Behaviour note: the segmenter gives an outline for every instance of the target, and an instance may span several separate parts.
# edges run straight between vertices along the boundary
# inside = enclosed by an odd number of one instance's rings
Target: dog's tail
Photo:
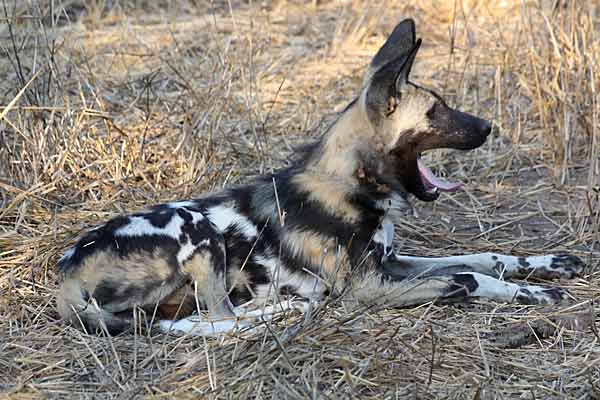
[[[87,289],[82,286],[80,280],[67,277],[61,285],[57,297],[57,308],[60,315],[65,321],[69,321],[72,325],[89,333],[94,333],[105,330],[112,335],[125,331],[133,325],[131,319],[110,312],[102,308],[96,301],[92,299]]]

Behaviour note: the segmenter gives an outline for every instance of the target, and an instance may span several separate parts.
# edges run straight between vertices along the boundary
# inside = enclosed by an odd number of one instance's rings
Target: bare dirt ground
[[[0,394],[9,398],[241,398],[588,399],[600,397],[600,338],[595,332],[596,299],[600,294],[600,223],[599,108],[600,2],[536,1],[298,1],[230,2],[184,1],[13,1],[0,2]],[[296,145],[317,136],[358,91],[363,69],[395,24],[404,17],[413,17],[424,42],[412,78],[439,91],[449,103],[492,120],[496,127],[494,135],[482,148],[470,153],[439,151],[429,156],[438,173],[466,182],[465,191],[444,196],[433,205],[415,203],[415,213],[397,228],[398,253],[440,255],[487,251],[526,255],[569,251],[583,258],[588,266],[583,276],[570,281],[540,282],[568,288],[579,315],[567,306],[551,308],[508,305],[483,300],[459,305],[430,304],[409,309],[351,307],[338,299],[322,305],[307,316],[286,315],[254,334],[208,338],[138,333],[113,337],[89,336],[61,323],[54,308],[58,258],[82,231],[112,216],[163,201],[183,199],[283,166]]]

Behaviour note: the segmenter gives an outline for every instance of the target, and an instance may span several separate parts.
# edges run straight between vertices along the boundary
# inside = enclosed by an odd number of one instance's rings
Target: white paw
[[[310,302],[286,300],[282,302],[262,307],[253,306],[250,302],[246,305],[235,307],[233,310],[236,317],[216,317],[212,318],[202,315],[193,315],[176,321],[168,320],[163,320],[159,321],[159,327],[161,331],[166,333],[171,331],[190,334],[196,336],[214,336],[226,333],[230,333],[242,331],[249,332],[259,327],[263,326],[265,321],[270,321],[275,317],[280,314],[294,310],[299,311],[302,313],[306,312],[310,306]]]
[[[536,256],[524,258],[519,257],[519,265],[526,270],[533,271],[532,275],[537,277],[549,279],[558,278],[563,278],[570,279],[581,274],[583,271],[585,264],[579,257],[567,254],[560,254],[556,255]]]
[[[166,332],[173,331],[183,333],[188,333],[195,336],[213,336],[228,332],[233,332],[238,329],[243,328],[247,325],[234,319],[218,320],[210,320],[197,315],[193,315],[176,321],[166,320],[159,321],[159,327],[162,332]]]
[[[531,286],[523,286],[518,289],[514,301],[521,304],[535,305],[536,304],[555,304],[560,303],[568,297],[568,292],[564,289],[557,287],[546,287],[529,285]]]

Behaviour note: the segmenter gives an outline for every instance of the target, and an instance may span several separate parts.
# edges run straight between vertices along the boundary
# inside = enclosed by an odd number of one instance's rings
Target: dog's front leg
[[[566,299],[568,295],[566,290],[556,287],[545,287],[534,285],[521,285],[504,281],[476,272],[466,272],[424,277],[406,277],[388,274],[384,271],[374,271],[353,281],[353,294],[358,300],[368,303],[383,303],[398,306],[411,306],[438,300],[458,300],[463,298],[480,297],[508,303],[514,302],[522,304],[550,304],[559,303]]]
[[[432,276],[463,272],[476,272],[494,277],[503,277],[507,278],[518,277],[533,277],[546,279],[559,278],[571,278],[582,273],[584,266],[583,260],[576,256],[563,254],[526,257],[520,257],[491,253],[474,254],[436,258],[424,257],[403,256],[392,254],[388,257],[388,263],[385,264],[390,274],[399,274],[409,276]]]

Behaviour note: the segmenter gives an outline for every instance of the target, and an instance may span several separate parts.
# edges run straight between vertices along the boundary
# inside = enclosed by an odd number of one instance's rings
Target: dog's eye
[[[392,115],[395,111],[397,107],[398,101],[397,97],[393,96],[390,96],[388,99],[387,105],[386,116],[388,116]]]

